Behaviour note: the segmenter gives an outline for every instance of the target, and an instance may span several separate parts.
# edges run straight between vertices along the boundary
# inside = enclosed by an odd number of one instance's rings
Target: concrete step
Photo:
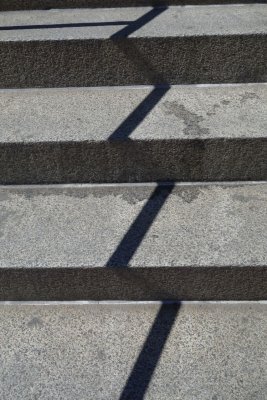
[[[0,390],[2,399],[22,400],[35,399],[46,400],[54,399],[71,400],[75,399],[114,400],[193,400],[221,400],[225,399],[238,400],[262,400],[266,399],[267,371],[266,343],[267,339],[267,305],[263,303],[224,303],[210,304],[201,303],[193,304],[187,303],[182,305],[136,304],[42,305],[18,305],[0,306],[0,323],[1,349],[0,360],[1,386]]]
[[[267,84],[246,84],[241,85],[178,86],[158,89],[151,87],[81,88],[62,89],[4,90],[0,91],[0,183],[5,184],[58,183],[89,182],[127,182],[172,181],[267,180],[267,118],[265,110],[267,101]]]
[[[42,9],[44,10],[54,8],[73,8],[92,7],[96,8],[105,7],[120,7],[143,6],[152,6],[175,5],[188,5],[217,4],[229,4],[233,3],[235,4],[240,3],[244,4],[265,3],[267,0],[1,0],[0,5],[0,11],[28,10],[31,9]]]
[[[126,8],[60,10],[44,11],[0,12],[0,88],[88,86],[151,84],[263,82],[267,80],[267,4],[250,4],[248,5],[227,5],[182,7],[178,6],[155,8],[148,7]]]
[[[225,184],[183,184],[158,186],[154,184],[124,185],[11,186],[1,187],[0,196],[1,229],[0,252],[0,300],[78,300],[82,299],[101,300],[165,300],[172,299],[205,300],[253,300],[267,299],[267,183],[229,183]]]

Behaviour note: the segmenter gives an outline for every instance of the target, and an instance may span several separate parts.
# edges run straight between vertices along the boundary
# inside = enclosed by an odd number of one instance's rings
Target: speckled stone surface
[[[41,11],[31,11],[7,13],[0,13],[1,41],[26,41],[80,39],[108,39],[126,26],[130,31],[126,34],[131,38],[176,37],[187,36],[185,37],[207,36],[248,35],[267,34],[267,6],[263,4],[251,4],[249,5],[232,5],[188,7],[173,7],[157,8],[147,7],[96,9],[69,9]],[[198,24],[191,23],[198,17]],[[144,19],[143,24],[136,22]],[[124,30],[120,36],[125,37]],[[82,24],[76,27],[75,24]]]
[[[185,85],[162,89],[147,87],[86,88],[7,90],[0,90],[0,182],[9,184],[40,183],[97,182],[179,181],[222,180],[267,180],[267,118],[265,110],[267,102],[267,84],[240,84],[238,85],[211,85],[207,86]]]
[[[119,7],[142,6],[147,6],[154,5],[152,6],[172,5],[185,5],[220,4],[243,3],[241,4],[265,3],[265,0],[1,0],[0,5],[0,11],[11,10],[43,9],[56,8],[96,7]]]
[[[267,28],[267,5],[261,4],[229,5],[157,8],[146,7],[128,8],[60,10],[44,11],[4,12],[0,13],[0,87],[49,87],[157,84],[243,82],[263,82],[267,80],[267,43],[266,38]]]
[[[266,350],[267,334],[267,304],[200,304],[176,306],[143,305],[23,306],[0,306],[0,333],[1,337],[0,368],[0,395],[2,400],[51,400],[93,399],[98,400],[178,400],[241,400],[265,400],[267,388],[267,355]]]
[[[152,185],[92,186],[11,187],[1,187],[0,196],[1,235],[0,246],[0,298],[6,300],[44,299],[48,300],[79,299],[153,299],[267,299],[267,228],[267,183],[228,185],[173,185],[159,186]]]

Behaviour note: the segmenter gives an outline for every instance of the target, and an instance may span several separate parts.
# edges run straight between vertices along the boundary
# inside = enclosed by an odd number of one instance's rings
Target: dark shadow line
[[[174,184],[170,182],[170,184],[162,186],[158,185],[151,195],[150,197],[131,226],[116,249],[107,262],[106,267],[112,267],[127,268],[129,262],[138,248],[139,246],[156,217],[174,188]]]
[[[167,92],[171,88],[168,86],[161,88],[155,87],[125,120],[121,124],[109,137],[108,140],[116,140],[129,138],[130,135],[145,118]]]
[[[170,88],[170,85],[164,82],[164,78],[145,60],[143,56],[133,44],[128,44],[123,41],[114,41],[122,53],[133,62],[133,64],[147,73],[154,76],[155,78],[162,86],[157,85],[135,109],[107,139],[111,141],[114,140],[129,139],[130,135],[145,118],[157,104],[167,92]],[[143,15],[137,20],[132,22],[124,28],[111,36],[111,38],[122,38],[126,37],[165,11],[169,7],[162,7],[158,8],[154,8]]]
[[[111,38],[122,37],[127,37],[127,36],[143,26],[150,21],[167,9],[169,7],[157,7],[149,11],[136,20],[134,21],[120,21],[106,22],[76,23],[54,24],[44,24],[28,25],[6,26],[1,26],[0,31],[23,30],[46,29],[71,28],[85,27],[108,26],[114,26],[127,25],[125,27],[111,36]]]
[[[109,37],[112,39],[121,38],[124,38],[128,36],[142,27],[149,22],[168,9],[167,5],[162,7],[154,7],[154,8],[143,15],[136,20],[131,22],[124,28]]]
[[[178,303],[173,304],[162,304],[144,344],[123,390],[118,400],[143,400],[145,394],[160,358],[162,352],[170,333],[179,311],[181,304]]]
[[[107,26],[114,26],[127,25],[133,21],[115,21],[113,22],[103,22],[81,23],[76,23],[56,24],[34,25],[28,25],[10,26],[0,27],[0,31],[21,30],[42,29],[68,28],[86,27]]]

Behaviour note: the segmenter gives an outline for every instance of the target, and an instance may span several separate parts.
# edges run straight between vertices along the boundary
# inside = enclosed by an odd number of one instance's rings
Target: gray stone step
[[[126,8],[61,10],[4,12],[0,13],[0,87],[49,87],[148,84],[156,84],[244,82],[262,82],[267,80],[267,4],[250,4],[248,5],[227,5],[182,7],[178,6],[155,8],[148,7]]]
[[[53,399],[62,400],[84,399],[105,400],[181,400],[225,400],[266,400],[267,378],[266,374],[267,366],[266,347],[267,337],[267,305],[259,303],[186,304],[179,305],[138,304],[60,305],[55,306],[25,305],[0,306],[0,324],[1,346],[0,362],[1,384],[0,393],[3,400]]]
[[[59,183],[88,182],[131,182],[164,181],[267,180],[267,118],[265,110],[267,101],[267,84],[244,84],[242,85],[176,86],[169,88],[156,89],[152,87],[80,88],[61,89],[5,90],[0,91],[0,183],[5,184]]]
[[[143,6],[151,6],[174,5],[191,5],[214,4],[220,4],[243,3],[241,4],[265,3],[267,0],[1,0],[0,5],[0,11],[5,11],[24,10],[35,9],[66,8],[73,8],[92,7],[96,8],[103,7],[120,7]]]
[[[81,299],[102,300],[164,300],[173,299],[206,300],[246,300],[267,298],[267,183],[229,183],[225,184],[186,184],[158,186],[154,184],[140,185],[87,185],[21,186],[1,187],[0,196],[1,229],[0,252],[0,300],[77,300]]]

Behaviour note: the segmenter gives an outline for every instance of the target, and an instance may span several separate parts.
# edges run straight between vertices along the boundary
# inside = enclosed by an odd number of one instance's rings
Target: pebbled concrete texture
[[[0,135],[1,143],[21,143],[99,141],[115,140],[114,134],[118,129],[140,106],[144,108],[143,118],[137,116],[132,122],[132,131],[129,132],[129,126],[125,126],[124,132],[120,133],[120,140],[129,138],[136,141],[171,139],[197,139],[202,140],[210,138],[241,139],[266,138],[267,120],[265,109],[267,98],[267,84],[263,83],[255,84],[220,85],[184,85],[167,88],[156,89],[152,86],[126,87],[81,88],[8,90],[0,90],[0,116],[1,120]]]
[[[93,7],[97,8],[104,7],[122,7],[145,6],[180,5],[186,6],[184,5],[220,4],[243,3],[241,4],[265,3],[265,0],[100,0],[31,0],[1,0],[0,5],[0,11],[7,11],[22,10],[37,9],[64,8],[68,8]]]
[[[146,7],[99,9],[70,9],[39,11],[32,11],[5,13],[0,13],[1,41],[34,41],[80,39],[109,39],[112,35],[120,33],[119,37],[142,38],[177,37],[217,36],[238,35],[267,35],[267,6],[260,4],[251,4],[245,6],[235,5],[182,7],[174,6],[160,8]],[[199,19],[197,24],[192,23],[195,18]],[[141,23],[140,18],[144,19]],[[129,29],[124,30],[125,26]],[[107,23],[112,25],[104,25]],[[74,25],[81,24],[81,26]]]
[[[244,82],[263,82],[267,80],[266,67],[267,42],[266,37],[266,5],[252,4],[243,6],[237,5],[154,8],[134,8],[75,10],[32,11],[5,13],[0,14],[1,29],[0,34],[0,87],[49,87],[157,84]],[[82,26],[94,23],[102,26]],[[109,25],[119,22],[123,25]],[[198,24],[192,24],[197,18]]]
[[[1,150],[0,163],[0,182],[7,184],[40,183],[96,182],[130,182],[178,180],[182,181],[221,180],[267,180],[267,145],[266,136],[267,122],[265,110],[267,99],[267,84],[239,84],[241,85],[175,86],[168,88],[138,87],[7,90],[0,91],[0,146]]]
[[[267,299],[266,223],[267,219],[267,183],[251,184],[238,184],[229,185],[158,185],[81,186],[77,185],[65,187],[2,187],[0,194],[1,231],[0,250],[0,299],[5,300],[124,299],[128,300],[159,299]]]
[[[0,331],[1,337],[0,372],[1,377],[0,394],[3,400],[45,399],[70,400],[74,399],[119,400],[133,399],[160,400],[164,399],[203,400],[210,399],[215,400],[264,400],[266,396],[267,382],[266,326],[267,316],[266,304],[210,304],[200,303],[177,306],[140,305],[26,306],[0,306]]]

